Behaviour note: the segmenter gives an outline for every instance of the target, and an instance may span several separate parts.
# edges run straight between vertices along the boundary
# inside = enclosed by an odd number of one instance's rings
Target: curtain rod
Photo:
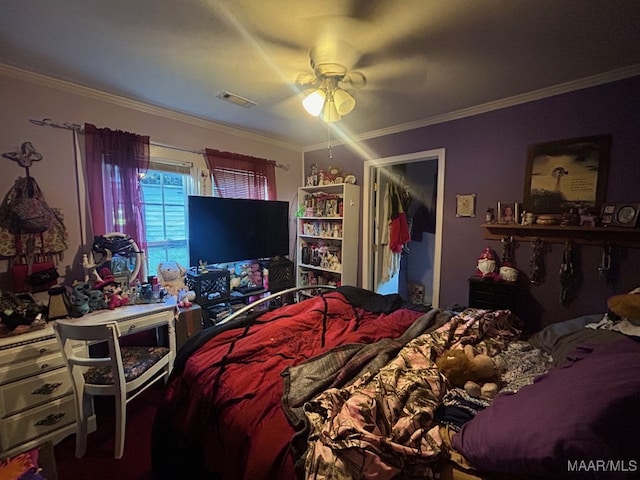
[[[65,122],[57,122],[49,118],[45,118],[41,120],[31,119],[28,120],[33,124],[40,126],[45,126],[76,131],[79,133],[84,133],[84,129],[82,125]],[[181,151],[197,154],[204,155],[206,150],[202,149],[191,149],[184,147],[175,146],[152,141],[150,141],[150,144],[157,147],[166,148]],[[291,165],[276,163],[275,166],[284,170],[288,171]]]

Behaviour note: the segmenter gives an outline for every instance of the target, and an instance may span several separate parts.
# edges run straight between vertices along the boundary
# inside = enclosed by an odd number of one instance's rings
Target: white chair
[[[76,401],[76,458],[82,457],[86,451],[88,428],[88,420],[94,413],[92,396],[115,396],[115,448],[114,457],[119,460],[123,456],[126,425],[126,404],[158,380],[168,377],[170,365],[170,349],[163,347],[139,347],[121,346],[119,342],[120,333],[117,322],[92,325],[74,325],[72,320],[58,320],[53,323],[55,333],[62,350],[64,359],[71,374]],[[101,342],[108,346],[107,356],[93,358],[85,354],[89,349],[78,349],[79,341],[95,344]]]

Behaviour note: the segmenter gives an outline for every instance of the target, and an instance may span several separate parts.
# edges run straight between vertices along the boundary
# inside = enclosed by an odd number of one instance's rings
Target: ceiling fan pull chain
[[[327,123],[328,135],[328,147],[327,145],[328,153],[328,157],[330,160],[333,159],[331,145],[331,124],[329,123]]]

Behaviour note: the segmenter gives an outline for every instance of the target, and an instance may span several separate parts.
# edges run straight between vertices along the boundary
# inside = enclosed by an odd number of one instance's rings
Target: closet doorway
[[[363,198],[363,259],[362,282],[364,287],[382,294],[398,293],[410,301],[412,293],[422,290],[422,303],[435,307],[439,304],[443,206],[444,191],[445,149],[432,150],[366,161],[364,165]],[[388,198],[389,192],[396,192],[402,197],[410,230],[411,240],[406,243],[400,255],[391,257],[385,227],[389,220]]]

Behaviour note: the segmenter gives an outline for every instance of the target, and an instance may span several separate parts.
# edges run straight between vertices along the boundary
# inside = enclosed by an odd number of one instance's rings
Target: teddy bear
[[[163,261],[158,264],[157,273],[158,280],[161,288],[164,288],[168,295],[177,296],[179,292],[187,287],[185,282],[186,274],[186,268],[175,261]],[[194,299],[195,297],[195,291],[194,293]]]
[[[452,386],[464,389],[469,396],[476,398],[482,397],[492,399],[498,392],[499,371],[498,367],[488,355],[476,353],[472,345],[465,345],[463,349],[458,348],[450,349],[444,352],[436,361],[436,365],[438,369],[447,379]]]
[[[178,302],[178,306],[184,308],[189,307],[196,298],[196,294],[194,290],[189,290],[185,282],[186,274],[186,269],[177,262],[173,261],[165,261],[159,263],[157,270],[158,281],[161,287],[164,288],[168,295],[175,296]]]

